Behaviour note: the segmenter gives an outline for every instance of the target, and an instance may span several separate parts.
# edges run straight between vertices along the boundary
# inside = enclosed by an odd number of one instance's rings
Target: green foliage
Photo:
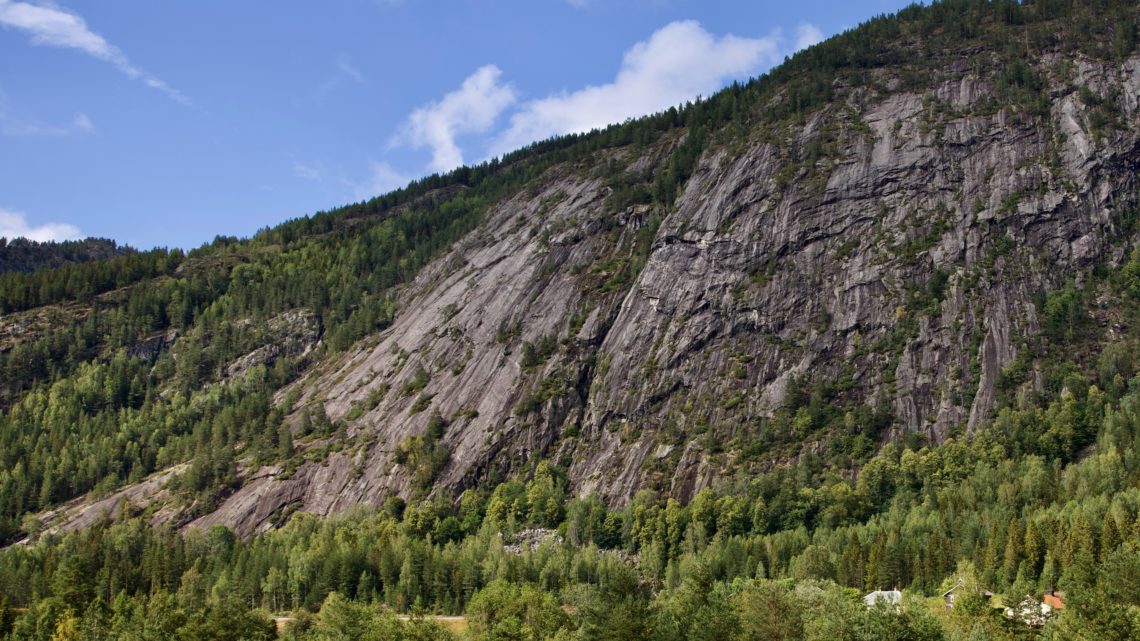
[[[1055,340],[1073,340],[1086,326],[1088,319],[1084,292],[1073,288],[1067,288],[1050,294],[1046,300],[1043,312],[1043,330],[1047,336]]]
[[[333,591],[323,602],[316,616],[299,618],[287,625],[284,636],[289,641],[449,641],[454,637],[436,622],[420,617],[413,617],[405,621],[401,620],[389,610],[373,605],[352,601]]]
[[[543,335],[535,344],[524,340],[522,348],[522,357],[520,363],[521,368],[533,368],[545,362],[554,352],[558,345],[557,338],[551,335]]]
[[[419,392],[424,389],[430,380],[430,376],[422,366],[417,366],[417,369],[412,379],[403,385],[400,390],[400,396],[405,397]]]
[[[184,259],[183,253],[179,250],[156,249],[148,252],[131,252],[118,256],[92,262],[65,260],[76,263],[27,273],[8,271],[0,274],[0,312],[8,313],[70,300],[89,301],[95,296],[165,274],[170,274]],[[20,245],[13,243],[7,247],[8,251]]]
[[[266,612],[295,611],[290,639],[447,638],[448,632],[427,620],[400,621],[392,612],[467,612],[473,637],[526,639],[871,639],[1012,638],[1013,631],[989,611],[984,588],[1018,597],[1062,586],[1072,604],[1041,632],[1047,638],[1136,639],[1140,488],[1140,381],[1136,377],[1136,336],[1098,347],[1095,284],[1052,291],[1038,308],[1044,339],[1024,346],[1001,379],[1002,410],[989,428],[930,447],[877,446],[892,420],[889,406],[850,404],[851,372],[833,381],[791,381],[788,408],[763,419],[732,453],[747,459],[787,442],[821,444],[770,469],[697,494],[688,505],[644,491],[618,510],[594,496],[573,498],[564,471],[540,461],[521,478],[424,502],[452,455],[442,441],[448,422],[434,410],[425,432],[396,445],[395,460],[408,468],[413,500],[324,520],[298,513],[278,530],[243,541],[224,529],[183,532],[151,526],[149,513],[71,533],[48,533],[33,514],[88,491],[98,494],[182,463],[168,487],[200,511],[210,510],[236,485],[238,467],[296,458],[297,443],[345,430],[315,401],[292,429],[272,399],[306,364],[284,356],[229,381],[229,364],[267,344],[269,321],[285,312],[306,309],[317,319],[324,358],[387,326],[396,312],[396,289],[478,225],[486,209],[533,186],[557,166],[622,155],[620,148],[648,149],[666,160],[641,173],[612,160],[599,174],[610,188],[608,229],[626,249],[589,266],[598,297],[622,292],[648,261],[660,224],[708,152],[742,141],[771,140],[830,101],[838,87],[923,91],[950,55],[975,47],[993,54],[975,69],[999,89],[995,105],[1019,120],[1041,118],[1048,107],[1046,71],[1036,60],[1041,51],[1119,59],[1136,49],[1135,3],[1110,0],[1092,2],[947,0],[880,18],[800,53],[768,74],[689,105],[605,130],[543,141],[494,161],[423,179],[388,195],[285,223],[245,240],[222,238],[191,252],[156,250],[48,268],[0,275],[0,310],[25,331],[0,356],[0,542],[29,533],[29,544],[0,550],[0,638],[264,639],[274,635]],[[915,285],[905,314],[880,348],[899,351],[918,328],[918,315],[937,311],[955,277],[939,270]],[[578,392],[573,371],[559,367],[521,392],[516,415],[529,418],[552,400]],[[784,188],[801,168],[818,181],[838,133],[825,122],[819,135],[789,150]],[[1108,135],[1121,123],[1120,98],[1082,90],[1094,135]],[[938,595],[950,579],[967,584],[954,614],[935,620],[914,597]],[[937,220],[909,231],[896,253],[914,259],[946,231]],[[414,412],[430,409],[429,373],[420,366],[398,392]],[[1140,297],[1140,253],[1107,280],[1128,301]],[[863,590],[891,586],[909,591],[901,608],[866,608],[856,599]],[[521,367],[540,368],[559,350],[557,336],[522,343]],[[541,544],[502,545],[522,528],[548,529]],[[385,399],[382,387],[349,413],[354,421]],[[733,395],[720,406],[737,413],[748,405]],[[519,327],[501,328],[500,342],[511,344]],[[1013,247],[1007,238],[994,241],[996,255]],[[705,426],[708,442],[719,446],[716,426]],[[839,259],[854,248],[850,240],[835,251]],[[1023,194],[1013,194],[1003,208],[1012,211]],[[1040,370],[1042,389],[1026,390]]]
[[[433,395],[427,394],[420,394],[409,408],[409,414],[413,415],[427,409],[430,405]]]
[[[527,392],[521,399],[515,409],[515,414],[520,417],[525,417],[540,410],[547,401],[559,397],[572,391],[574,383],[571,370],[561,369],[542,379],[536,388]]]
[[[665,169],[655,177],[652,192],[655,201],[666,206],[671,206],[675,199],[679,188],[684,185],[695,169],[708,137],[708,133],[702,128],[698,127],[689,131],[684,139],[675,149]]]
[[[450,461],[451,453],[447,445],[439,440],[444,429],[431,419],[427,435],[410,436],[397,446],[392,459],[398,464],[406,467],[413,487],[419,497],[425,495],[434,481]]]
[[[468,625],[473,639],[477,641],[495,641],[512,639],[520,641],[541,641],[549,638],[560,629],[568,626],[568,618],[553,595],[533,585],[517,585],[500,579],[489,584],[473,596],[467,608]]]
[[[420,607],[445,612],[467,612],[479,638],[510,636],[545,638],[559,630],[577,630],[588,638],[616,638],[605,630],[621,630],[631,638],[755,638],[827,638],[846,629],[845,638],[943,638],[954,631],[992,625],[979,586],[1037,592],[1059,583],[1071,593],[1071,608],[1053,622],[1057,630],[1101,630],[1105,638],[1130,638],[1128,607],[1140,597],[1134,581],[1140,498],[1140,391],[1129,391],[1117,400],[1067,396],[1050,405],[1036,434],[1045,439],[1068,409],[1097,423],[1097,453],[1071,463],[1026,452],[1032,433],[997,429],[926,450],[887,448],[863,467],[854,486],[833,478],[809,462],[758,477],[740,491],[699,493],[688,506],[641,492],[624,510],[609,510],[597,498],[568,499],[564,473],[541,463],[529,481],[499,484],[485,505],[477,493],[466,493],[456,508],[447,502],[324,520],[300,514],[279,530],[243,543],[223,529],[179,534],[134,520],[65,535],[53,535],[0,553],[0,594],[12,604],[33,608],[16,617],[15,630],[52,629],[68,606],[85,620],[96,602],[114,611],[128,601],[146,609],[150,594],[170,594],[164,621],[173,629],[210,630],[209,616],[234,617],[223,604],[201,608],[219,593],[272,609],[322,606],[319,623],[300,618],[294,631],[296,638],[333,638],[344,626],[396,630],[390,617],[362,604],[374,599],[400,611]],[[959,602],[947,632],[918,605],[868,610],[854,599],[862,590],[894,584],[935,596],[957,580]],[[558,528],[565,538],[514,554],[504,550],[497,532],[530,525]],[[597,547],[637,552],[636,566],[614,553],[602,554]],[[429,436],[438,437],[445,422],[433,414]],[[799,587],[762,579],[797,578]],[[833,579],[855,590],[849,593],[825,581]],[[233,626],[256,630],[255,618]],[[658,596],[640,586],[663,586]]]

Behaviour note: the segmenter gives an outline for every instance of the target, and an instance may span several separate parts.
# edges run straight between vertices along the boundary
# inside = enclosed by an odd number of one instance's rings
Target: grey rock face
[[[228,380],[239,379],[247,373],[250,368],[260,365],[271,365],[280,357],[284,355],[302,358],[308,355],[317,345],[320,339],[319,322],[310,309],[296,309],[275,316],[266,323],[264,329],[264,344],[230,363],[225,367]]]
[[[333,362],[319,364],[298,385],[296,412],[321,403],[330,418],[348,425],[339,451],[302,465],[286,479],[276,467],[253,472],[239,491],[197,524],[226,523],[245,535],[271,526],[276,516],[298,509],[325,515],[359,504],[379,505],[389,496],[451,495],[479,481],[525,473],[536,460],[549,457],[567,467],[574,490],[621,504],[646,487],[683,498],[716,482],[821,446],[818,433],[777,434],[775,417],[807,381],[831,383],[835,405],[887,407],[894,418],[884,440],[916,433],[935,443],[955,429],[979,429],[992,414],[997,377],[1040,323],[1036,300],[1098,264],[1119,262],[1117,216],[1133,204],[1140,153],[1136,132],[1140,59],[1120,65],[1078,60],[1074,78],[1051,77],[1052,110],[1040,119],[993,105],[993,83],[965,72],[949,72],[926,94],[852,89],[802,123],[710,145],[672,208],[612,207],[609,185],[596,168],[613,159],[629,172],[660,169],[677,140],[611,152],[591,166],[562,165],[488,211],[480,227],[425,269],[405,291],[394,325]],[[441,468],[419,468],[404,454],[436,414],[447,422],[439,441],[450,454]],[[1094,132],[1078,91],[1081,86],[1103,95],[1118,89],[1122,126]],[[749,442],[791,441],[793,448],[746,457]],[[647,254],[637,251],[638,237],[659,222]],[[806,154],[823,140],[824,154]]]
[[[179,334],[177,330],[172,330],[153,336],[133,346],[128,349],[128,355],[134,358],[153,360],[166,351],[174,344],[177,339]]]

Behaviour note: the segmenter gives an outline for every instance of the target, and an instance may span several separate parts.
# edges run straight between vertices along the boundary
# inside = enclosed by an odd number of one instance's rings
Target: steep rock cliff
[[[297,426],[316,410],[344,426],[338,435],[305,443],[305,462],[246,471],[241,488],[193,525],[228,524],[244,535],[271,527],[295,509],[326,515],[359,504],[380,505],[389,497],[453,496],[466,487],[526,472],[537,460],[552,459],[566,468],[574,490],[621,504],[645,487],[683,498],[702,488],[796,456],[908,438],[937,442],[957,431],[980,429],[991,415],[1001,370],[1040,329],[1043,296],[1124,259],[1137,187],[1140,58],[1108,61],[1045,52],[1031,64],[1040,82],[1037,105],[1012,103],[1001,85],[1003,68],[984,51],[955,51],[918,87],[888,67],[855,86],[837,76],[829,103],[799,118],[713,131],[671,206],[621,197],[622,190],[662,173],[696,132],[683,130],[653,142],[597,152],[592,160],[561,163],[487,211],[476,229],[426,267],[400,294],[400,310],[391,326],[331,362],[320,363],[279,397]]]

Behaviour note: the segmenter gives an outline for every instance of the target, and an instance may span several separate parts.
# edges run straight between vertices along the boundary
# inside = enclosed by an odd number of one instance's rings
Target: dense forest
[[[359,510],[328,518],[282,514],[279,528],[245,541],[223,527],[186,531],[130,510],[76,533],[45,530],[38,515],[78,496],[97,497],[181,463],[167,488],[186,506],[175,525],[211,511],[238,484],[239,468],[277,462],[287,467],[338,446],[346,426],[314,406],[290,424],[295,398],[277,393],[314,363],[386,328],[398,311],[398,293],[429,261],[477,226],[484,211],[561,163],[591,163],[602,149],[641,145],[684,130],[663,171],[635,183],[613,183],[613,211],[641,203],[670,207],[706,146],[725,144],[741,131],[798,121],[831,98],[837,75],[858,84],[867,70],[898,65],[905,83],[922,84],[924,57],[886,43],[914,43],[921,53],[985,46],[1004,61],[1000,98],[1021,118],[1035,118],[1048,108],[1048,94],[1020,58],[1027,43],[1115,61],[1133,53],[1137,37],[1135,4],[1118,0],[949,0],[878,18],[795,56],[765,76],[687,106],[596,132],[547,140],[487,163],[418,181],[393,193],[263,230],[250,239],[222,238],[195,250],[121,251],[105,257],[87,245],[34,246],[15,240],[0,248],[0,307],[0,577],[0,639],[275,639],[315,639],[447,639],[456,634],[428,614],[462,614],[473,639],[1140,639],[1140,251],[1118,269],[1099,267],[1082,280],[1040,295],[1041,332],[1001,374],[998,412],[984,427],[932,446],[915,437],[882,443],[890,413],[867,407],[861,417],[829,405],[818,384],[790,393],[788,422],[872,425],[761,474],[739,477],[682,503],[646,490],[621,509],[572,493],[560,461],[536,461],[524,475],[449,497],[422,491],[423,501],[391,500],[383,510]],[[1056,588],[1068,606],[1037,626],[1003,613]],[[429,480],[441,456],[431,429],[402,453]],[[321,340],[287,350],[274,328],[309,327]],[[647,227],[617,278],[631,278],[644,260],[654,227]],[[902,604],[866,607],[860,598],[866,591],[904,589]],[[235,369],[234,359],[261,351],[272,355]],[[544,345],[530,345],[523,362],[540,360]],[[1030,376],[1041,378],[1040,392],[1025,391]],[[940,596],[954,589],[953,610]],[[1105,332],[1106,314],[1120,331]]]
[[[42,269],[56,268],[66,265],[105,259],[133,251],[130,247],[119,247],[115,241],[109,239],[95,238],[54,242],[39,242],[21,238],[6,239],[0,237],[0,272],[30,272]]]
[[[1063,359],[1054,368],[1066,373],[1060,393],[1001,412],[991,429],[932,448],[886,447],[863,466],[851,483],[814,458],[716,491],[704,491],[686,506],[643,492],[625,509],[611,510],[595,498],[571,498],[558,467],[540,462],[528,479],[465,492],[456,504],[443,499],[410,506],[395,498],[384,510],[351,513],[324,520],[299,513],[280,529],[243,542],[223,527],[185,533],[151,526],[144,514],[67,535],[48,534],[0,553],[0,591],[6,603],[0,630],[15,639],[84,638],[274,638],[270,613],[290,612],[286,638],[447,638],[451,633],[428,618],[402,622],[395,613],[466,613],[470,636],[479,639],[827,639],[1018,639],[1133,639],[1140,633],[1140,386],[1134,355],[1139,345],[1135,336],[1105,346],[1085,373]],[[1068,607],[1037,631],[1004,616],[985,592],[1010,605],[1055,588],[1065,591]],[[1140,253],[1126,269],[1097,284],[1133,300],[1140,295]],[[894,586],[907,590],[902,606],[866,608],[857,598],[866,591]],[[938,595],[956,586],[955,608],[947,610]],[[1066,293],[1083,301],[1085,292]]]

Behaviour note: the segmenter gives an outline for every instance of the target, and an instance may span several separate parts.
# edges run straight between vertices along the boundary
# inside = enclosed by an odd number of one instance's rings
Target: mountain
[[[243,535],[265,530],[296,510],[328,515],[355,506],[457,494],[523,474],[545,459],[565,469],[572,492],[622,506],[645,488],[677,499],[811,455],[851,473],[886,443],[937,445],[952,435],[986,429],[997,406],[1058,390],[1038,359],[1059,333],[1055,297],[1089,292],[1095,272],[1118,269],[1129,257],[1136,213],[1138,59],[1131,32],[1092,20],[1070,25],[1063,9],[994,4],[977,24],[954,2],[880,18],[799,54],[770,74],[694,104],[596,133],[547,141],[488,164],[426,179],[393,194],[268,229],[245,241],[226,237],[190,253],[154,251],[7,278],[0,290],[5,377],[4,464],[15,472],[3,498],[10,529],[27,512],[94,490],[100,494],[184,462],[191,465],[181,482],[191,506],[163,512],[178,522],[230,525]],[[64,443],[76,423],[96,426]]]
[[[131,251],[128,247],[120,248],[113,240],[98,238],[52,242],[39,242],[21,238],[8,239],[0,238],[0,272],[28,272],[113,257]]]
[[[395,610],[467,613],[473,638],[697,638],[697,626],[715,638],[828,638],[856,629],[865,638],[1022,638],[1027,628],[989,611],[988,589],[1011,598],[1011,612],[1039,609],[1041,592],[1060,586],[1072,606],[1043,629],[1048,638],[1136,638],[1140,538],[1140,226],[1140,60],[1135,3],[951,0],[875,19],[794,56],[770,73],[684,107],[595,132],[543,141],[491,162],[424,179],[392,193],[193,250],[134,252],[81,264],[0,276],[0,540],[13,544],[0,553],[0,596],[29,609],[14,625],[0,602],[0,638],[47,638],[74,613],[92,628],[169,623],[156,637],[227,638],[218,630],[271,630],[257,610],[298,610],[294,638],[343,638],[365,624],[404,630],[373,601]],[[929,597],[961,590],[960,608],[935,616],[921,600],[869,611],[850,594],[892,586]]]
[[[1043,303],[1052,292],[1083,285],[1096,268],[1115,268],[1127,259],[1136,194],[1138,60],[1084,56],[1031,29],[1029,42],[995,48],[986,34],[942,39],[903,18],[877,23],[808,51],[773,76],[640,126],[659,130],[629,144],[614,143],[565,159],[544,155],[528,160],[533,176],[485,202],[477,220],[391,296],[396,308],[390,326],[313,366],[283,393],[295,411],[316,407],[344,429],[336,450],[281,473],[263,467],[200,524],[223,523],[248,533],[263,528],[283,509],[329,514],[357,505],[459,491],[514,476],[546,458],[566,468],[573,493],[594,493],[619,506],[647,487],[684,501],[704,488],[811,453],[849,469],[887,441],[938,444],[949,435],[981,429],[993,416],[1005,370],[1051,322]],[[1005,394],[1044,392],[1045,380],[1032,376]],[[467,199],[468,187],[444,202],[444,206]]]

